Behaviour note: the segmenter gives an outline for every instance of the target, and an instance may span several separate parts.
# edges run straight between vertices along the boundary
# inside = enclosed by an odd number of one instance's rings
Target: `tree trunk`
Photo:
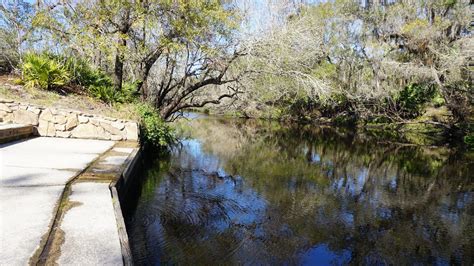
[[[146,82],[151,69],[157,60],[158,60],[162,53],[162,48],[157,48],[145,57],[143,61],[141,62],[141,66],[138,75],[137,89],[136,92],[140,94],[141,94],[142,98],[146,98],[145,92],[146,86]]]
[[[120,38],[118,42],[118,46],[116,51],[115,60],[114,71],[113,84],[116,90],[120,91],[122,90],[123,76],[123,69],[124,67],[123,56],[121,51],[121,47],[125,47],[126,45],[126,40],[122,38]]]

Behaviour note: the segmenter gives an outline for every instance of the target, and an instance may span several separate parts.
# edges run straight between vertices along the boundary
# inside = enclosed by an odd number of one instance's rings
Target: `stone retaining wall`
[[[105,117],[84,113],[77,111],[51,108],[47,108],[30,104],[0,99],[0,121],[29,125],[33,125],[35,130],[36,135],[43,136],[67,138],[82,138],[108,140],[138,140],[139,131],[137,122]]]

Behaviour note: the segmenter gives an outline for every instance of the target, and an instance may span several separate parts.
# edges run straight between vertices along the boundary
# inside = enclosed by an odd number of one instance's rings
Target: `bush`
[[[137,104],[137,110],[141,117],[141,138],[140,140],[143,146],[154,148],[162,148],[166,147],[175,141],[175,137],[172,129],[168,124],[161,119],[157,110],[151,106],[147,104]]]
[[[121,91],[117,91],[112,85],[88,85],[88,91],[90,95],[106,103],[112,104],[115,103],[128,103],[132,102],[136,100],[135,93],[136,88],[135,84],[127,82],[123,84]]]
[[[136,83],[128,82],[124,82],[122,85],[122,90],[120,94],[120,98],[119,101],[124,103],[127,102],[133,102],[137,100],[137,95],[138,97],[137,90],[137,85]]]
[[[405,118],[413,118],[417,117],[422,114],[423,108],[425,103],[429,102],[433,99],[437,92],[435,88],[430,85],[411,84],[405,87],[395,98],[399,111],[401,116]]]
[[[464,141],[467,145],[469,149],[474,150],[474,125],[470,124],[467,129],[467,133],[464,137]]]
[[[63,61],[65,62],[65,66],[68,70],[71,76],[71,83],[79,85],[84,87],[95,86],[112,86],[112,81],[109,76],[100,70],[93,67],[86,61],[82,59],[74,57],[70,57],[64,58],[63,56]]]
[[[472,134],[470,134],[464,137],[464,141],[468,146],[469,148],[474,150],[474,133]]]
[[[22,68],[23,75],[22,82],[25,86],[46,89],[58,88],[64,86],[79,86],[86,90],[90,95],[107,103],[120,103],[133,102],[135,99],[136,84],[128,82],[124,82],[121,92],[114,89],[111,78],[107,74],[100,70],[95,68],[85,60],[71,56],[68,57],[54,54],[43,53],[41,54],[28,54],[25,58]]]
[[[50,57],[46,54],[27,54],[21,67],[22,73],[22,81],[26,87],[30,88],[35,87],[37,88],[50,90],[51,89],[60,87],[68,84],[70,80],[70,76],[68,70],[58,61]]]
[[[115,87],[104,85],[92,85],[88,87],[88,91],[90,95],[106,103],[113,103],[117,102],[120,97],[119,92],[118,92],[113,88]]]

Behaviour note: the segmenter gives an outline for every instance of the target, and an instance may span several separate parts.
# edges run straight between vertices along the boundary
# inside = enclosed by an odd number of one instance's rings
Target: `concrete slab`
[[[118,148],[113,148],[112,150],[117,152],[129,154],[132,152],[133,152],[134,148],[124,148],[116,147]]]
[[[108,183],[76,183],[72,185],[72,193],[69,198],[70,202],[80,203],[68,211],[67,211],[61,224],[61,228],[64,232],[65,240],[61,248],[61,254],[58,261],[59,265],[122,265],[122,257],[120,244],[114,211]]]
[[[104,164],[118,165],[122,165],[128,157],[128,153],[126,156],[111,156],[107,157],[103,162],[100,162]]]
[[[39,246],[42,237],[47,231],[48,226],[54,217],[53,211],[58,201],[63,190],[64,186],[49,186],[45,187],[0,187],[0,265],[26,265],[31,256]]]
[[[12,166],[6,166],[2,165],[2,174],[0,180],[0,187],[36,186],[40,186],[63,185],[67,183],[69,179],[77,175],[80,170],[61,170],[45,168],[24,167]]]
[[[33,150],[29,152],[25,151],[17,151],[13,150],[6,155],[3,161],[3,165],[8,166],[19,166],[33,168],[62,169],[83,169],[92,161],[97,158],[99,154],[56,153],[52,153],[41,151],[37,151]]]
[[[95,159],[113,146],[115,142],[111,141],[51,138],[41,137],[0,145],[0,265],[25,265],[38,247],[41,241],[41,237],[48,232],[50,223],[54,217],[53,213],[67,182],[86,167]],[[110,198],[110,192],[104,194]]]
[[[50,153],[64,152],[71,153],[93,153],[95,154],[102,153],[113,146],[115,142],[113,141],[96,140],[86,139],[57,138],[52,137],[37,137],[25,141],[21,141],[13,143],[13,145],[7,144],[0,145],[0,149],[28,150],[29,151],[34,150],[47,151]]]
[[[79,139],[66,139],[41,137],[18,142],[11,145],[0,145],[0,162],[2,166],[15,166],[37,168],[66,169],[84,169],[89,163],[95,159],[102,153],[114,145],[114,141],[106,141]]]

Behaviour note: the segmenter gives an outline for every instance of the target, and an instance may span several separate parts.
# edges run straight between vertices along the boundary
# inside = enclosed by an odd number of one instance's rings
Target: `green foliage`
[[[137,104],[137,110],[141,117],[141,140],[142,145],[149,147],[156,148],[163,148],[174,142],[175,138],[172,128],[165,122],[161,118],[157,110],[151,106],[147,104]]]
[[[414,118],[422,114],[424,104],[431,101],[436,94],[436,90],[433,86],[416,84],[411,84],[407,86],[401,91],[398,94],[395,98],[398,107],[402,117],[410,118]]]
[[[41,54],[28,54],[25,58],[22,67],[23,77],[22,82],[25,86],[46,89],[58,88],[66,86],[78,86],[83,88],[92,96],[106,103],[112,104],[115,103],[126,103],[135,101],[136,83],[124,82],[121,91],[117,91],[113,86],[112,80],[107,74],[93,66],[85,60],[71,56],[67,56],[44,53]]]
[[[112,86],[102,85],[92,85],[88,87],[88,91],[90,95],[106,103],[111,103],[118,102],[120,95]]]
[[[72,77],[71,82],[86,88],[89,93],[94,97],[99,99],[106,103],[122,103],[133,102],[135,99],[136,83],[124,82],[121,91],[116,90],[113,85],[112,79],[107,74],[100,70],[91,66],[91,64],[81,58],[71,57],[63,58],[65,65]]]
[[[317,65],[313,71],[313,76],[319,79],[332,79],[337,76],[337,68],[335,64],[332,64],[326,61],[322,61],[319,65]]]
[[[471,133],[469,134],[464,137],[464,141],[468,146],[470,149],[474,150],[474,133]]]
[[[415,35],[419,33],[421,29],[424,29],[429,27],[429,22],[425,19],[416,19],[404,25],[401,30],[402,33],[407,34]]]
[[[341,114],[337,116],[332,121],[334,125],[341,126],[346,126],[355,124],[355,117],[347,114]]]
[[[435,107],[440,107],[444,105],[445,105],[445,100],[440,93],[436,93],[433,98],[432,100],[432,104],[433,103]]]
[[[69,57],[63,58],[66,67],[71,75],[71,83],[86,87],[93,86],[112,86],[112,82],[109,76],[108,76],[103,72],[91,66],[91,64],[83,59],[74,57]]]
[[[98,83],[98,84],[89,85],[88,92],[94,97],[106,103],[112,104],[115,103],[127,103],[135,101],[136,97],[135,95],[136,87],[135,83],[124,82],[123,86],[121,91],[116,90],[112,85],[107,84],[103,84]]]
[[[57,60],[48,56],[47,54],[34,54],[30,53],[25,56],[24,61],[21,67],[22,73],[22,81],[26,87],[32,88],[33,87],[50,90],[51,89],[61,87],[67,85],[70,81],[70,75],[67,69]]]
[[[467,135],[469,136],[465,136],[464,139],[465,143],[471,148],[469,149],[474,149],[474,135]]]

